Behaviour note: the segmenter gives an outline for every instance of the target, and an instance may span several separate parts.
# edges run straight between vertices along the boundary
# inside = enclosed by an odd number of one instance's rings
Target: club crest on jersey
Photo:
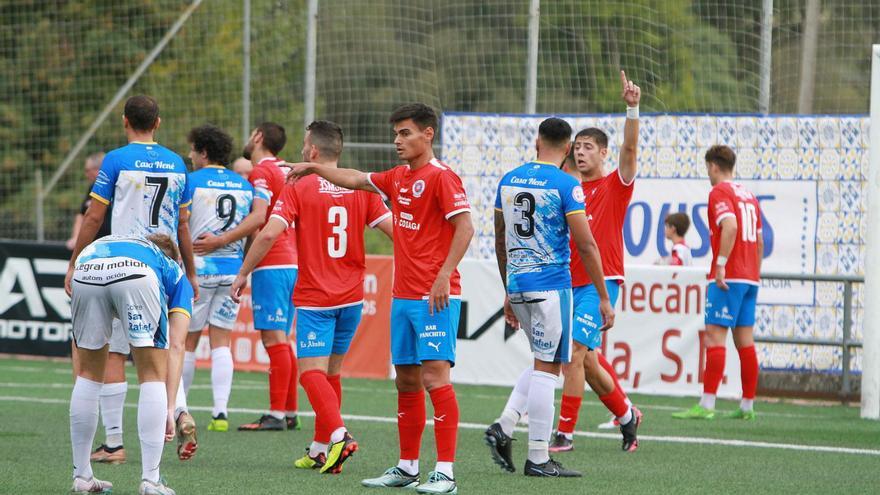
[[[425,187],[425,181],[420,179],[413,183],[412,188],[412,193],[415,198],[419,198],[424,193]]]
[[[577,186],[579,187],[575,187],[572,191],[572,196],[575,201],[580,202],[584,202],[585,198],[585,196],[582,187]]]

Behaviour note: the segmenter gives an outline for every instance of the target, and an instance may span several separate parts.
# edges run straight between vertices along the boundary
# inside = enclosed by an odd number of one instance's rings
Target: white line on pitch
[[[792,444],[698,437],[639,435],[640,440],[652,441],[666,443],[678,443],[774,449],[874,456],[880,456],[880,450],[813,445]],[[65,405],[69,404],[69,400],[12,396],[0,396],[0,401]],[[397,424],[397,418],[360,415],[343,414],[343,418],[348,421],[360,421],[378,423]],[[575,435],[589,438],[620,440],[619,434],[576,431]],[[484,430],[488,425],[479,423],[459,422],[459,428],[473,430]],[[266,410],[247,408],[229,408],[229,412],[251,414],[263,414]],[[202,406],[189,406],[190,410],[196,411],[211,412],[213,408]],[[314,412],[301,412],[300,416],[313,417]],[[128,402],[125,407],[136,408],[137,404]],[[527,432],[527,428],[519,427],[515,431]],[[433,425],[433,420],[428,420],[428,425]]]

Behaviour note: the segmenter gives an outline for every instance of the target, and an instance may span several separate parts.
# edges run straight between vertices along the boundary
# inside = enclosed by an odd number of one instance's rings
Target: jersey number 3
[[[332,258],[340,258],[344,257],[347,251],[347,235],[348,217],[346,208],[341,206],[334,206],[328,209],[328,221],[332,228],[332,235],[327,238],[327,243],[328,255]]]
[[[525,192],[519,192],[514,198],[514,203],[521,215],[521,219],[514,224],[514,229],[517,235],[521,238],[529,238],[534,235],[535,221],[534,223],[535,203],[535,197],[531,193]]]

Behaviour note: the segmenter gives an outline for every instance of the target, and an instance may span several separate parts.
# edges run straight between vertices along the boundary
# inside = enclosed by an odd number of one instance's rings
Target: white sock
[[[184,388],[183,379],[179,383],[178,389],[176,397],[175,406],[174,418],[175,420],[179,417],[182,412],[188,412],[187,398]]]
[[[419,472],[419,460],[408,460],[400,459],[397,467],[404,471],[410,475],[417,475]]]
[[[528,409],[528,398],[531,375],[533,368],[530,366],[521,373],[514,388],[512,390],[507,403],[501,415],[497,420],[506,435],[512,436],[514,428],[522,416]]]
[[[155,483],[160,479],[159,467],[162,455],[167,413],[167,395],[165,382],[145,382],[140,385],[140,391],[138,405],[138,433],[141,445],[142,467],[142,478]]]
[[[269,415],[277,419],[284,419],[286,414],[284,411],[270,410]]]
[[[715,409],[716,394],[710,394],[704,393],[701,399],[699,404],[706,409],[713,410]]]
[[[755,399],[741,399],[740,409],[745,412],[749,412],[753,410],[754,400]]]
[[[232,355],[229,347],[224,346],[212,349],[211,354],[212,363],[211,366],[211,378],[214,404],[212,414],[215,417],[222,413],[228,415],[227,408],[230,395],[234,368]]]
[[[123,427],[123,410],[128,387],[127,382],[104,383],[100,392],[100,407],[102,419],[105,430],[105,443],[109,448],[120,447],[123,443],[122,439]]]
[[[453,462],[441,462],[436,462],[434,471],[441,473],[447,476],[451,479],[454,479],[453,468]]]
[[[326,455],[327,454],[328,444],[319,442],[313,441],[309,448],[309,455],[313,458],[322,453]]]
[[[347,431],[345,427],[340,427],[332,432],[330,439],[331,443],[335,443],[339,442],[343,440],[344,436]]]
[[[195,370],[196,354],[193,352],[186,351],[184,355],[181,380],[185,391],[188,394],[194,378]]]
[[[629,424],[629,422],[633,420],[634,417],[632,413],[632,409],[628,408],[626,413],[622,416],[618,417],[617,419],[620,425],[624,425]]]
[[[538,371],[532,371],[528,396],[529,432],[529,444],[528,459],[537,464],[543,464],[549,460],[548,445],[550,432],[555,415],[554,395],[557,376],[549,373]]]
[[[91,479],[93,474],[90,462],[91,449],[98,423],[99,405],[99,395],[102,388],[102,383],[89,380],[82,377],[77,377],[71,395],[69,415],[70,419],[70,430],[74,469],[73,473],[74,477],[81,477],[85,479]]]

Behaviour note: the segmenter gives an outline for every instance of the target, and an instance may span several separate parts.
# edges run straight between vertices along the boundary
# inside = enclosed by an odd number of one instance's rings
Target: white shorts
[[[510,293],[509,297],[513,311],[530,340],[531,348],[535,359],[545,362],[562,363],[568,363],[571,359],[571,349],[572,345],[571,326],[573,308],[572,289],[559,290]]]
[[[113,318],[112,324],[111,335],[109,345],[109,351],[120,354],[128,355],[130,351],[128,338],[126,333],[123,329],[121,320],[117,318]]]
[[[199,300],[194,303],[192,316],[189,329],[190,332],[200,332],[208,324],[227,330],[232,330],[236,321],[239,309],[239,304],[234,302],[231,297],[231,287],[236,275],[201,275],[197,277],[200,295]]]
[[[161,299],[160,283],[153,270],[139,261],[122,257],[94,259],[76,268],[73,276],[71,305],[73,334],[77,347],[96,351],[111,342],[115,352],[124,347],[123,338],[133,347],[153,347],[163,349],[168,349],[168,332],[166,310]],[[120,266],[125,259],[131,262],[129,266]],[[109,263],[117,266],[111,269],[105,268]],[[114,332],[114,318],[118,321]]]

